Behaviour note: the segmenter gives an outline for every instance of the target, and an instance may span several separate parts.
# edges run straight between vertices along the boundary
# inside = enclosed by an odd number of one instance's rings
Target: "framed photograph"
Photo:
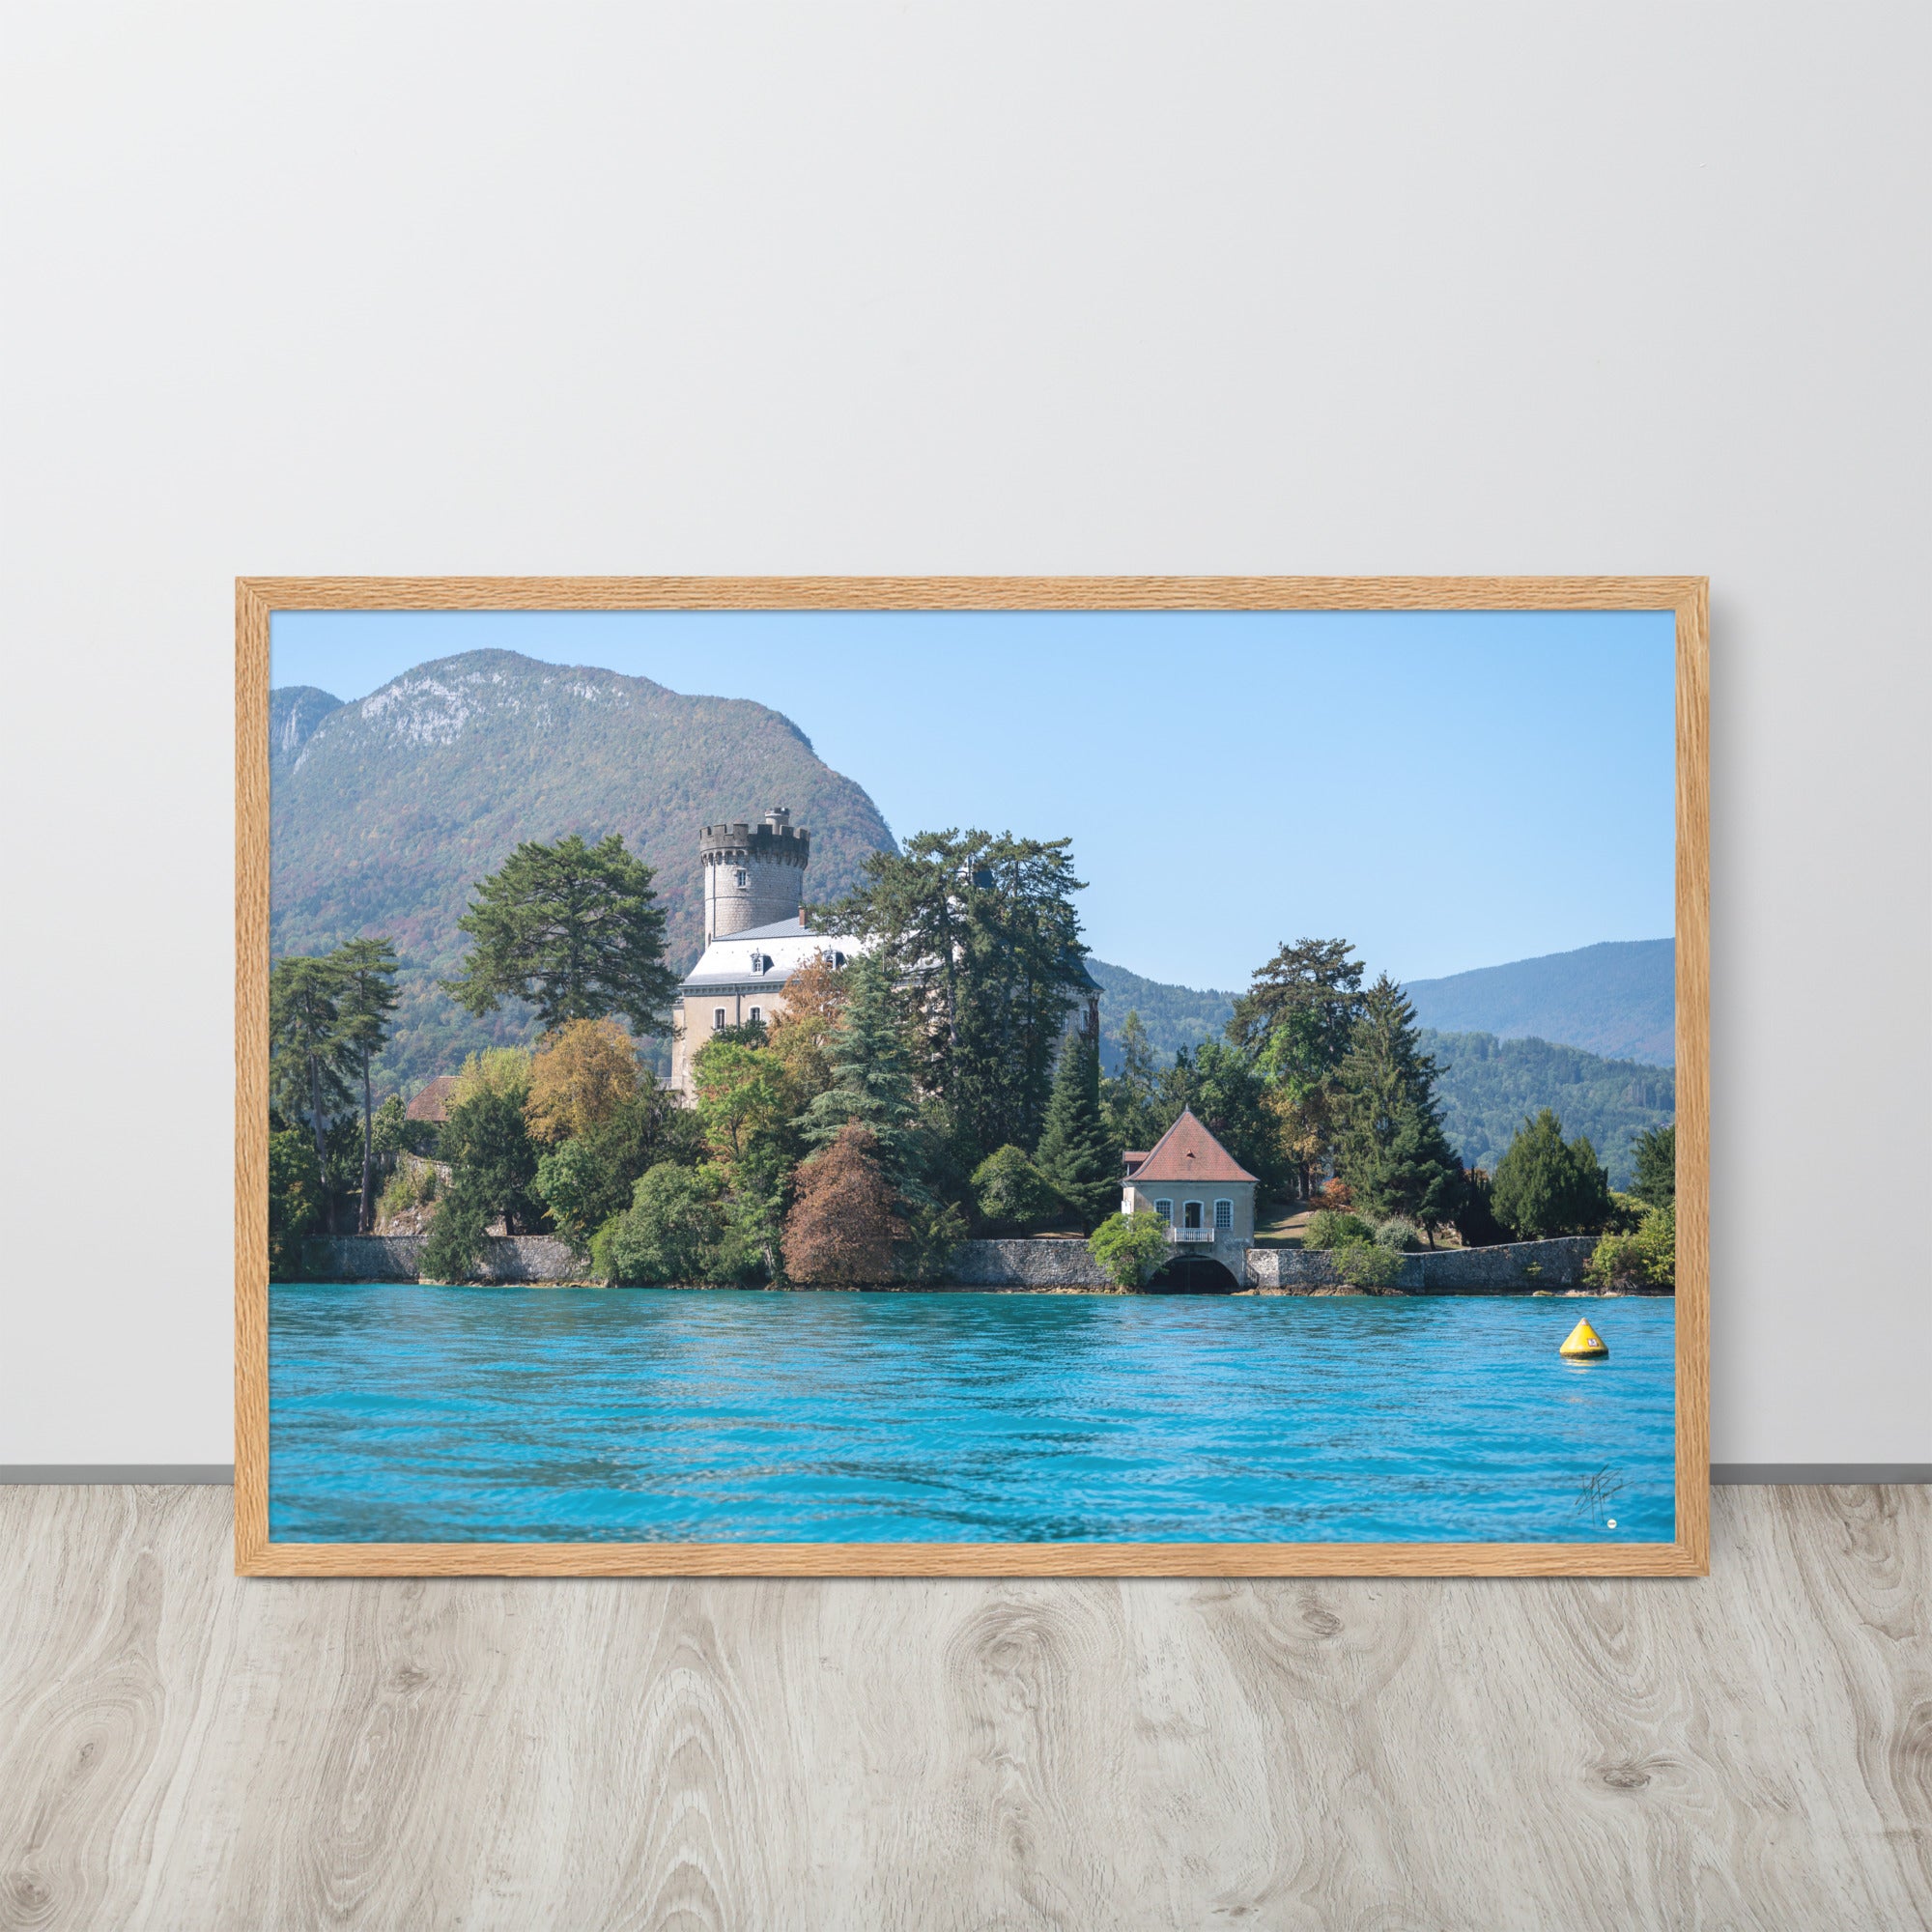
[[[243,1575],[1703,1575],[1707,1567],[1708,1075],[1707,587],[1702,578],[243,579],[238,582],[236,1567]]]

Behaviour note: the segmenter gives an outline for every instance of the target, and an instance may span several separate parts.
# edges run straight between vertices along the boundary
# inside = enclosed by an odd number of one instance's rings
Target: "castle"
[[[792,824],[789,810],[781,805],[766,812],[760,823],[734,822],[704,826],[699,840],[699,859],[703,876],[705,951],[677,991],[673,1013],[671,1086],[688,1095],[691,1091],[691,1061],[712,1032],[758,1021],[770,1026],[783,1009],[783,988],[793,973],[821,953],[838,967],[863,942],[817,935],[806,924],[801,910],[804,875],[810,860],[810,832]]]
[[[670,1085],[680,1094],[692,1094],[691,1062],[711,1033],[757,1021],[769,1027],[783,1010],[785,983],[797,970],[821,954],[842,968],[849,952],[866,951],[866,940],[818,934],[806,925],[801,907],[811,837],[806,828],[793,826],[788,808],[778,805],[755,826],[744,821],[703,826],[698,846],[704,888],[704,952],[674,997]],[[1083,1036],[1098,1048],[1100,989],[1077,952],[1069,957],[1069,972],[1085,1004]]]

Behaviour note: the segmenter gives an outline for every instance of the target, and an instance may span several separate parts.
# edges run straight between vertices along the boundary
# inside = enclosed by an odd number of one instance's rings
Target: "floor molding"
[[[1918,1485],[1932,1483],[1932,1463],[1714,1463],[1710,1471],[1714,1486]]]
[[[0,1485],[119,1486],[147,1486],[233,1485],[233,1463],[160,1464],[135,1463],[127,1464],[84,1463],[80,1464],[0,1464]]]
[[[0,1464],[0,1485],[92,1485],[145,1486],[233,1485],[233,1464]],[[1932,1483],[1932,1463],[1717,1463],[1711,1469],[1711,1481],[1716,1486],[1918,1485]]]

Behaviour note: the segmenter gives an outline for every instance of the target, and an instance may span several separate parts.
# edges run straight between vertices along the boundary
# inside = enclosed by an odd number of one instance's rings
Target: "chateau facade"
[[[820,954],[842,966],[848,951],[860,951],[861,942],[817,934],[805,924],[801,910],[804,877],[810,859],[810,832],[792,825],[788,809],[779,805],[754,825],[743,821],[704,826],[700,838],[699,861],[703,875],[705,950],[690,975],[680,983],[673,1009],[671,1086],[682,1094],[691,1094],[691,1061],[712,1032],[757,1021],[769,1027],[784,1009],[784,988],[792,974]]]

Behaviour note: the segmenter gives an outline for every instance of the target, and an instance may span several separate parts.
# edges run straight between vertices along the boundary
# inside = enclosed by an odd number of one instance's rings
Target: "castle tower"
[[[744,930],[799,920],[803,878],[809,861],[810,833],[791,824],[789,810],[781,805],[770,810],[756,827],[741,822],[704,826],[700,841],[700,862],[704,873],[705,945]]]

